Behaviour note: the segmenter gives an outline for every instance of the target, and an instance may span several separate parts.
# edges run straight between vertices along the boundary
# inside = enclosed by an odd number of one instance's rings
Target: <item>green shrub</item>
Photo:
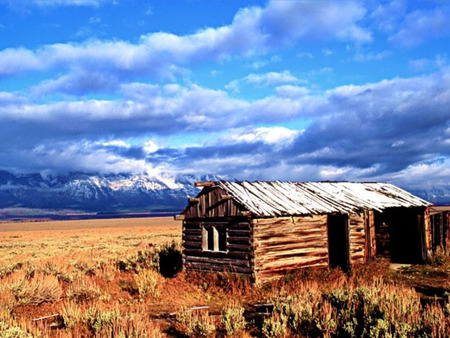
[[[25,331],[21,328],[19,326],[11,325],[4,321],[0,318],[0,337],[5,338],[33,338],[33,335]]]
[[[106,311],[102,311],[98,310],[94,305],[86,311],[84,315],[84,320],[88,327],[88,328],[92,333],[97,334],[104,330],[110,328],[117,319],[120,318],[120,314],[119,310]]]
[[[137,272],[140,269],[158,269],[159,265],[159,256],[152,245],[148,250],[138,251],[123,258],[118,258],[115,260],[115,264],[119,270],[124,271],[133,271]]]
[[[283,316],[278,314],[273,314],[271,317],[264,319],[262,326],[262,333],[263,337],[272,338],[283,337],[285,336],[287,332],[286,325],[286,318],[283,318]]]
[[[101,295],[101,289],[90,279],[83,278],[78,280],[77,280],[71,285],[69,287],[66,295],[68,299],[78,301],[76,302],[88,301],[98,299]]]
[[[209,316],[209,312],[204,310],[198,311],[192,311],[183,307],[176,315],[176,322],[174,327],[175,331],[182,335],[189,337],[210,337],[215,332],[216,328],[213,318]]]
[[[244,316],[244,309],[239,303],[235,302],[230,302],[223,308],[222,313],[222,319],[221,323],[225,333],[230,336],[235,335],[241,332],[245,329],[246,323]]]
[[[141,300],[145,299],[146,297],[150,297],[156,299],[159,297],[161,288],[163,281],[163,279],[157,271],[152,269],[142,269],[137,272],[134,276],[135,281],[137,285],[138,289],[139,296]]]
[[[14,282],[9,286],[11,292],[19,305],[38,305],[45,302],[54,302],[59,300],[62,294],[62,290],[55,276],[44,276],[40,275],[30,279],[25,278]]]

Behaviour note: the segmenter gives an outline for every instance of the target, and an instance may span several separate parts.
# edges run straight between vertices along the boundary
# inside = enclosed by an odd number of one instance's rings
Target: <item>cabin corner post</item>
[[[424,247],[422,251],[424,256],[423,259],[425,260],[429,259],[432,255],[432,236],[431,232],[432,230],[430,224],[430,210],[427,206],[420,215],[423,217],[419,217],[419,222],[419,226],[423,228],[423,243]],[[421,223],[420,221],[421,219],[422,221]]]

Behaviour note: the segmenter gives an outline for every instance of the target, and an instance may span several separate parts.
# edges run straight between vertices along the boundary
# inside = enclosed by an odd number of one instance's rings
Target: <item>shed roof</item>
[[[391,184],[370,182],[292,182],[270,181],[216,181],[214,185],[221,187],[236,201],[256,216],[271,216],[294,215],[321,214],[338,212],[343,213],[357,212],[366,209],[381,211],[387,208],[396,207],[428,207],[432,204],[407,192]]]

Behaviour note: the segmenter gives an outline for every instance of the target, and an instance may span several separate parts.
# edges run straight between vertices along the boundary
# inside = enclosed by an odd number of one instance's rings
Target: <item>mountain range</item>
[[[5,171],[0,171],[0,216],[19,214],[28,214],[32,215],[58,212],[63,213],[95,213],[108,213],[177,212],[183,209],[187,204],[187,198],[196,196],[200,190],[194,186],[194,182],[201,181],[218,180],[217,176],[211,175],[198,176],[192,175],[182,175],[174,176],[164,175],[156,177],[148,175],[128,174],[102,174],[74,173],[57,175],[51,174],[15,174]],[[445,189],[410,191],[414,194],[436,204],[450,204],[450,189]]]
[[[192,175],[166,176],[153,177],[148,175],[124,174],[111,174],[107,175],[99,174],[75,173],[60,175],[28,174],[15,174],[5,171],[0,171],[0,216],[6,214],[10,216],[15,213],[26,214],[41,214],[52,213],[57,210],[61,213],[125,213],[148,212],[177,212],[183,209],[187,204],[187,198],[196,196],[200,190],[194,186],[194,182],[201,181],[218,180],[216,176],[211,175],[197,176]]]

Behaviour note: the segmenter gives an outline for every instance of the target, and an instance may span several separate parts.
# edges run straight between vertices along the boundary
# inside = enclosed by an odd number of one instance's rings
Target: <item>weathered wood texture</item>
[[[364,263],[365,259],[365,250],[366,242],[365,227],[366,227],[364,215],[363,213],[359,214],[349,214],[349,232],[350,254],[350,264],[353,265],[357,263]]]
[[[364,262],[366,263],[372,260],[376,255],[377,250],[376,245],[375,223],[374,222],[374,211],[370,210],[364,210],[363,214],[365,226],[365,230],[364,231],[365,235]]]
[[[430,223],[431,241],[430,246],[432,250],[434,254],[439,247],[445,250],[449,250],[450,248],[447,248],[447,239],[450,235],[449,231],[450,211],[443,211],[439,212],[436,212],[430,215]]]
[[[211,187],[205,187],[195,199],[189,199],[189,205],[183,212],[185,219],[202,218],[231,217],[240,216],[242,211],[246,211],[242,207],[229,197],[226,191],[218,187],[209,188]]]
[[[253,251],[251,247],[252,243],[252,234],[249,222],[242,218],[229,222],[223,222],[212,220],[195,221],[187,220],[183,221],[183,233],[182,237],[183,249],[183,264],[186,269],[207,272],[217,271],[218,272],[233,272],[246,274],[251,276],[253,271]],[[204,226],[209,226],[212,225],[226,229],[226,252],[205,250],[202,244],[202,230]]]
[[[327,217],[325,215],[310,217],[285,217],[261,219],[253,219],[254,235],[254,245],[255,249],[254,258],[255,277],[257,281],[266,280],[282,276],[287,272],[294,269],[316,266],[328,267]]]

